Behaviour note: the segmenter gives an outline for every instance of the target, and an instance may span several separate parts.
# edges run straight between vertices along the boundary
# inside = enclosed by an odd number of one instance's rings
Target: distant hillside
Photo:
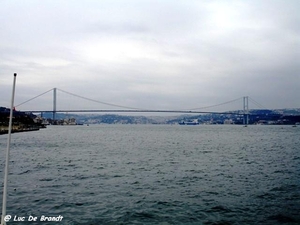
[[[287,109],[265,110],[259,110],[255,109],[249,111],[249,124],[294,124],[300,122],[300,109]],[[167,122],[171,124],[178,123],[185,120],[193,120],[197,119],[199,123],[210,124],[243,124],[244,116],[242,115],[237,115],[239,113],[242,114],[242,111],[232,111],[232,113],[237,113],[237,114],[206,114],[190,116],[188,115],[183,118],[174,119]]]
[[[226,123],[239,124],[243,124],[243,115],[229,114],[210,114],[190,115],[166,116],[132,116],[109,114],[100,115],[98,114],[70,114],[56,113],[56,119],[61,120],[61,119],[76,118],[77,123],[92,124],[177,124],[182,121],[189,120],[193,120],[197,119],[199,123],[208,124],[222,124]],[[287,109],[265,110],[257,110],[259,109],[250,110],[249,120],[249,124],[261,123],[262,124],[294,124],[300,121],[300,109],[296,108],[294,109]],[[46,113],[42,116],[51,120],[53,114],[49,113]],[[235,111],[232,113],[242,113],[242,111]]]
[[[102,124],[100,123],[109,124],[152,124],[156,123],[156,120],[143,116],[128,116],[124,115],[108,114],[101,115],[97,114],[67,114],[57,113],[56,115],[56,119],[59,120],[69,118],[75,118],[77,122],[77,123],[90,124]],[[52,113],[47,113],[43,114],[44,119],[45,118],[52,119]]]

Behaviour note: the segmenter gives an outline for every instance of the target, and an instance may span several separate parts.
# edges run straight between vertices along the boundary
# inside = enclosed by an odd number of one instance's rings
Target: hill
[[[238,115],[239,113],[242,114],[242,111],[232,111],[233,114],[207,114],[195,115],[161,116],[130,116],[126,115],[106,114],[102,115],[98,114],[69,114],[57,113],[56,118],[61,121],[69,118],[74,118],[78,123],[85,124],[177,124],[182,121],[194,120],[198,120],[200,124],[243,124],[243,115]],[[258,109],[250,110],[249,113],[249,124],[294,124],[300,121],[300,109],[293,109],[259,110]],[[53,123],[51,113],[46,113],[42,115],[51,123]]]

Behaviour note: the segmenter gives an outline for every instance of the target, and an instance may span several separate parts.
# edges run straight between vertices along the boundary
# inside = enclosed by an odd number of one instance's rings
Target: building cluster
[[[248,124],[267,125],[294,125],[300,122],[300,110],[293,109],[295,110],[288,110],[286,114],[286,110],[281,110],[280,113],[276,111],[270,110],[251,110],[248,116]],[[196,118],[199,122],[199,124],[204,124],[208,125],[215,124],[244,124],[245,116],[240,112],[236,112],[231,114],[205,114],[194,116],[190,116],[188,115],[182,118],[169,120],[167,123],[172,124],[183,123],[180,121],[188,121]]]
[[[78,123],[77,122],[75,118],[67,118],[54,120],[52,119],[45,119],[40,117],[41,120],[43,120],[43,123],[47,125],[74,125],[82,125]]]
[[[32,114],[14,110],[13,112],[12,125],[12,132],[20,132],[38,130],[41,128],[45,128],[45,127],[40,121],[36,120],[35,120],[37,116]],[[10,109],[4,107],[0,107],[0,134],[4,134],[8,132],[9,127]]]

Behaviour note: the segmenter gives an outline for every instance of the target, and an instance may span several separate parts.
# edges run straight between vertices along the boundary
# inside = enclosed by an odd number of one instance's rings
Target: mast
[[[13,87],[12,92],[11,105],[10,109],[9,126],[8,132],[7,147],[6,155],[5,170],[4,179],[3,198],[2,214],[1,221],[1,225],[5,225],[6,223],[4,219],[5,219],[6,213],[7,192],[8,173],[9,165],[8,167],[9,160],[10,146],[11,140],[12,122],[13,113],[14,103],[15,88],[16,82],[16,78],[17,74],[15,72],[14,74]]]

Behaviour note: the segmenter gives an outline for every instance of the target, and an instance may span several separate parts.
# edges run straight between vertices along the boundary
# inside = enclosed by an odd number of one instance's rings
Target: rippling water
[[[241,126],[201,126],[139,125],[100,125],[96,126],[50,126],[46,129],[34,132],[12,134],[11,158],[8,193],[7,214],[25,217],[31,216],[64,216],[61,222],[44,222],[43,224],[176,224],[202,224],[206,225],[237,224],[300,224],[300,127],[282,126],[250,126],[246,128]],[[1,175],[0,179],[3,181],[4,162],[7,136],[3,134],[0,138]],[[15,224],[41,224],[32,222],[15,222]]]

